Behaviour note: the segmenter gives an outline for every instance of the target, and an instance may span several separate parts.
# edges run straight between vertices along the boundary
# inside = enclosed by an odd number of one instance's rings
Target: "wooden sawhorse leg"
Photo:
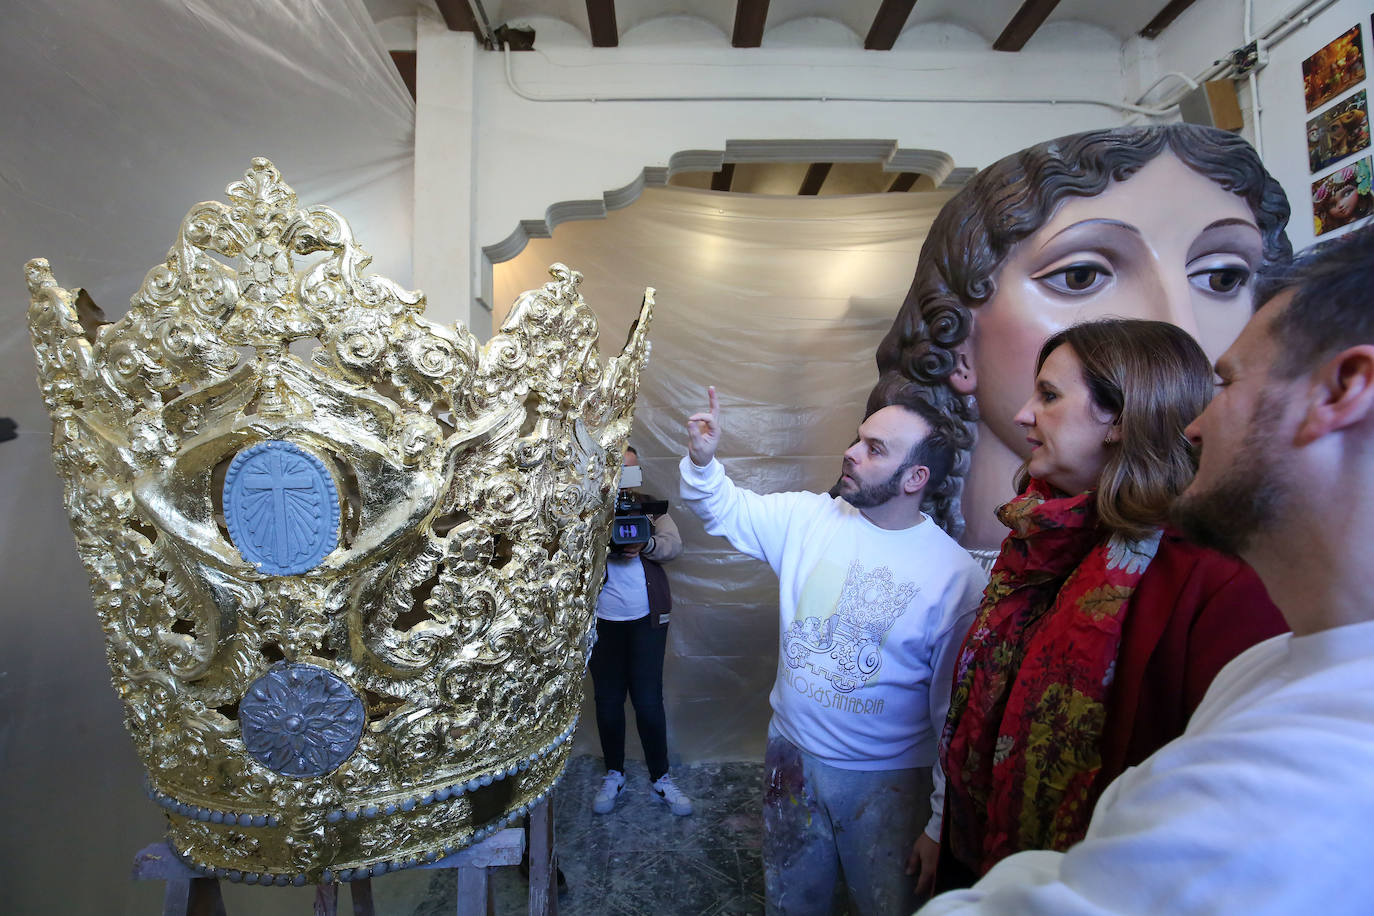
[[[531,810],[529,817],[529,916],[557,916],[557,871],[554,854],[554,825],[552,801],[552,792],[549,797]]]
[[[494,907],[489,878],[489,868],[519,864],[525,851],[525,832],[519,828],[506,828],[476,844],[437,861],[415,867],[423,869],[455,869],[457,873],[457,916],[493,916]],[[136,856],[132,876],[136,879],[161,879],[167,883],[162,916],[226,916],[218,879],[203,877],[184,864],[165,841],[148,846]],[[554,862],[552,801],[550,797],[530,811],[530,867],[529,916],[557,916],[557,870]],[[370,878],[349,882],[353,916],[376,916]],[[339,883],[317,885],[314,907],[314,916],[338,916]]]

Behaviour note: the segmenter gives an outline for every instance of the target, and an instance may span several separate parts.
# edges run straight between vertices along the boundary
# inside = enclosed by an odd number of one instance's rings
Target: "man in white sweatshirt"
[[[1366,914],[1374,912],[1374,603],[1370,569],[1374,530],[1374,225],[1313,249],[1296,263],[1262,282],[1254,301],[1263,303],[1235,344],[1218,360],[1219,392],[1187,433],[1202,449],[1199,473],[1176,507],[1176,521],[1192,539],[1239,555],[1252,565],[1293,630],[1242,653],[1220,671],[1182,735],[1115,780],[1098,800],[1085,840],[1065,852],[1024,852],[1002,860],[972,888],[941,895],[920,914],[1095,914]]]
[[[780,579],[780,659],[770,699],[773,712],[765,761],[764,858],[767,908],[771,914],[827,914],[846,886],[851,909],[859,916],[910,913],[916,883],[904,873],[909,854],[923,862],[922,877],[932,878],[945,787],[936,763],[936,742],[947,711],[954,660],[979,603],[986,578],[977,562],[920,510],[924,491],[948,474],[955,453],[936,412],[924,407],[887,406],[866,419],[843,459],[838,498],[806,491],[760,495],[734,486],[714,457],[721,430],[716,392],[710,388],[709,410],[688,419],[688,455],[681,463],[681,496],[712,534],[725,536],[740,551],[769,563]]]

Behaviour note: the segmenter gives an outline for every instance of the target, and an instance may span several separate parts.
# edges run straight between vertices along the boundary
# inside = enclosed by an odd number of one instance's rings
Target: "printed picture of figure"
[[[1366,91],[1362,90],[1332,107],[1307,123],[1307,135],[1310,171],[1314,173],[1370,146],[1370,133]]]
[[[1361,26],[1357,24],[1308,58],[1302,64],[1307,112],[1311,111],[1365,79],[1365,68],[1361,38]]]
[[[1319,235],[1338,228],[1349,225],[1374,213],[1374,195],[1371,191],[1371,157],[1366,157],[1313,184],[1312,193],[1315,227],[1315,234]]]

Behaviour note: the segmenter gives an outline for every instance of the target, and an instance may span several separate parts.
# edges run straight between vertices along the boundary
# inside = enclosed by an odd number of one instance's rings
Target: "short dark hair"
[[[1339,237],[1308,248],[1291,263],[1278,265],[1260,273],[1255,300],[1263,305],[1287,290],[1296,290],[1289,306],[1271,323],[1270,332],[1279,344],[1279,356],[1270,373],[1290,380],[1346,347],[1374,343],[1374,222]]]
[[[918,399],[895,404],[923,419],[929,427],[929,432],[912,446],[897,473],[915,466],[924,466],[928,469],[929,475],[925,488],[926,493],[938,492],[950,473],[955,460],[956,446],[951,423],[935,406]]]
[[[636,448],[631,445],[626,445],[624,450],[638,457],[638,453]]]

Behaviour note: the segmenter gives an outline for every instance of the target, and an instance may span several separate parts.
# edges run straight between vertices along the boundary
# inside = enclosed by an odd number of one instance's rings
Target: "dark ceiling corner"
[[[416,80],[417,64],[417,51],[393,50],[389,52],[394,65],[410,93],[413,100],[417,98],[417,84]]]
[[[1059,3],[1059,0],[1025,0],[993,45],[993,50],[1013,52],[1020,51]]]
[[[593,47],[618,47],[618,36],[614,0],[586,0],[586,7]]]
[[[533,28],[520,26],[514,27],[502,24],[493,30],[493,35],[497,40],[498,45],[503,45],[513,51],[531,51],[534,47],[536,33]]]
[[[875,16],[865,41],[865,50],[890,50],[901,33],[910,14],[917,0],[883,0],[881,5]]]
[[[753,48],[760,47],[766,21],[769,4],[768,0],[737,0],[736,13],[732,43],[736,48]]]
[[[832,163],[826,162],[811,163],[798,190],[798,196],[813,196],[818,195],[832,167]]]
[[[919,176],[917,172],[901,172],[896,177],[888,188],[888,192],[901,193],[907,192],[911,190]]]
[[[1171,0],[1138,34],[1142,37],[1149,39],[1154,39],[1177,18],[1193,4],[1194,0]]]
[[[482,31],[474,14],[469,0],[436,0],[436,5],[448,28],[453,31],[460,31],[473,32],[481,37]]]

